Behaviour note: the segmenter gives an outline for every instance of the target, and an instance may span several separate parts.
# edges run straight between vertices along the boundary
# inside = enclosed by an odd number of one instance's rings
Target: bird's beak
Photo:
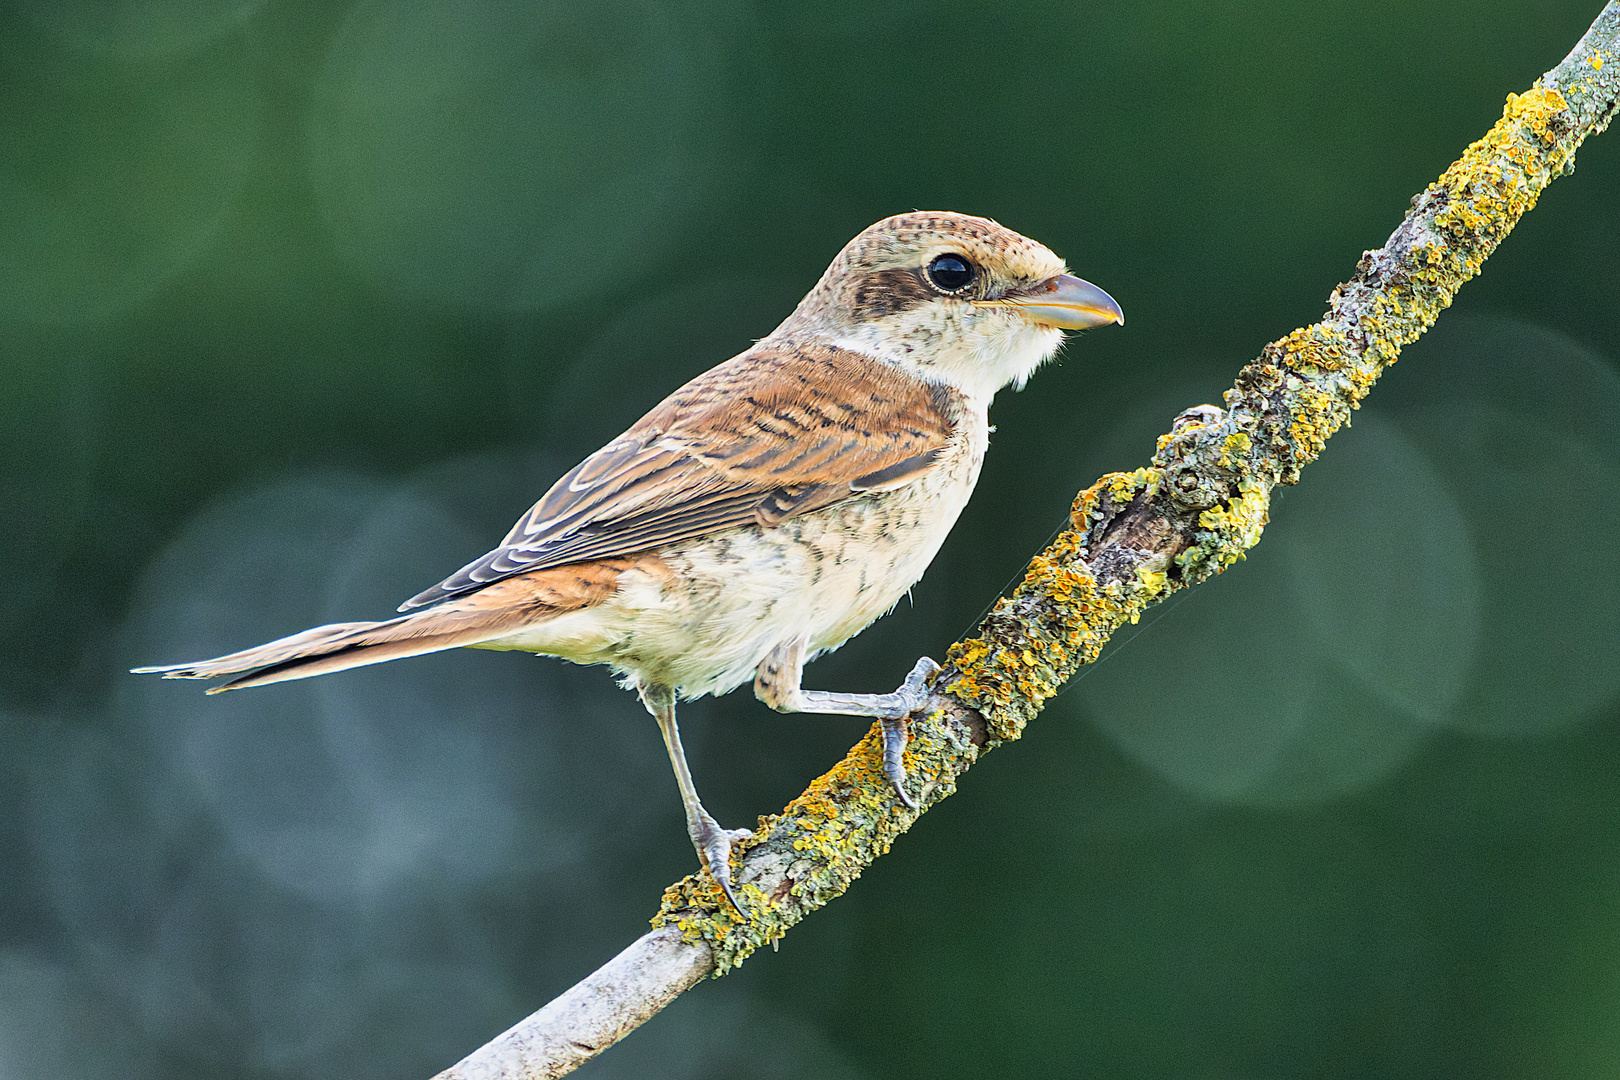
[[[1124,325],[1123,311],[1116,301],[1100,288],[1086,281],[1067,274],[1060,274],[1028,289],[1011,292],[995,300],[977,301],[975,306],[1015,307],[1026,319],[1038,324],[1065,329],[1084,329],[1115,323]]]

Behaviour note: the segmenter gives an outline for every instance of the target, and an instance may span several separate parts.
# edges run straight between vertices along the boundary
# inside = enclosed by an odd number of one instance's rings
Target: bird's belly
[[[805,640],[807,657],[836,648],[889,610],[924,573],[956,518],[966,497],[948,500],[905,490],[866,496],[768,528],[741,529],[684,545],[666,554],[685,595],[665,601],[639,619],[621,662],[628,670],[643,656],[669,672],[669,682],[689,694],[722,693],[752,678],[757,665],[770,651],[790,641]]]
[[[893,607],[926,570],[966,502],[977,474],[975,459],[943,476],[926,478],[895,491],[866,494],[776,525],[738,528],[673,545],[658,554],[669,573],[627,572],[614,598],[588,610],[571,613],[490,644],[553,654],[584,663],[608,663],[633,681],[674,686],[686,697],[723,693],[753,678],[758,663],[777,646],[803,639],[807,657],[836,648]]]

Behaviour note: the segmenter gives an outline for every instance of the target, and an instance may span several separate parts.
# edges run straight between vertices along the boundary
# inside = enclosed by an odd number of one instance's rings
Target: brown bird
[[[988,405],[999,388],[1022,383],[1061,345],[1062,331],[1124,322],[1120,307],[1104,291],[1071,275],[1051,250],[986,218],[919,211],[882,220],[853,238],[787,320],[752,348],[684,384],[632,427],[561,478],[489,553],[402,605],[394,620],[326,625],[214,659],[138,670],[177,679],[239,675],[211,693],[296,679],[457,647],[522,650],[611,667],[656,718],[666,742],[699,858],[738,911],[728,868],[732,842],[752,832],[722,829],[701,805],[685,759],[674,714],[677,699],[724,693],[752,678],[757,698],[778,711],[870,716],[884,721],[886,771],[902,801],[912,806],[902,763],[906,717],[920,705],[938,665],[924,656],[897,691],[882,695],[803,690],[803,664],[839,646],[893,607],[928,567],[972,492],[988,444]]]

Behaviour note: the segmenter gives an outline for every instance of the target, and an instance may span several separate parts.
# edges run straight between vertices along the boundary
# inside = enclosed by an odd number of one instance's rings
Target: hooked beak
[[[1106,292],[1089,282],[1067,274],[1060,274],[1028,289],[1009,293],[999,299],[974,302],[976,306],[1014,307],[1027,319],[1038,324],[1072,330],[1085,329],[1114,323],[1125,324],[1122,309]]]

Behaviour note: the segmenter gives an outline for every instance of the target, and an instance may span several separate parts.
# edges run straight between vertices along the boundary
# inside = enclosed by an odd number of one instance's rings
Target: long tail
[[[206,679],[245,672],[249,673],[206,691],[210,694],[307,677],[480,643],[503,635],[516,624],[509,613],[443,611],[432,609],[386,621],[331,624],[314,628],[257,646],[208,660],[132,669],[137,674],[156,673],[167,679]]]
[[[247,673],[207,692],[213,693],[309,677],[428,653],[489,642],[561,614],[601,602],[615,591],[620,574],[632,561],[623,559],[558,567],[501,580],[474,592],[387,621],[328,624],[210,660],[132,669],[136,674],[157,673],[168,679],[204,679]]]

